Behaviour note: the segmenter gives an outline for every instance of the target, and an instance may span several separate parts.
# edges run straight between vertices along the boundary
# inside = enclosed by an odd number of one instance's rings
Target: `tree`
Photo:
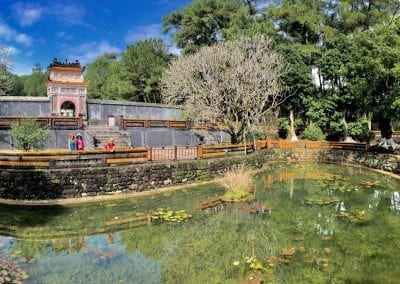
[[[324,30],[327,30],[324,24],[325,17],[324,12],[324,0],[282,0],[278,6],[271,6],[267,9],[266,14],[272,21],[279,35],[275,37],[277,49],[284,57],[287,70],[283,79],[284,89],[286,93],[291,96],[280,106],[281,116],[289,117],[290,123],[290,136],[293,141],[297,139],[295,131],[295,118],[307,115],[307,110],[304,106],[310,98],[315,96],[316,92],[315,88],[312,83],[312,79],[310,71],[317,61],[320,55],[320,44],[323,39]]]
[[[0,95],[7,95],[10,91],[11,86],[10,79],[9,69],[11,68],[12,64],[12,62],[10,58],[11,52],[12,54],[11,49],[2,44],[0,44]]]
[[[281,91],[280,79],[283,73],[282,57],[271,49],[270,41],[262,36],[251,38],[244,38],[231,42],[221,42],[209,47],[202,47],[197,53],[174,60],[162,80],[164,98],[167,103],[182,104],[192,120],[199,124],[213,124],[222,125],[231,136],[232,143],[237,143],[250,130],[252,126],[262,121],[268,113],[279,105],[284,99],[284,95]]]
[[[173,39],[176,43],[178,48],[181,48],[185,54],[193,53],[203,46],[209,46],[217,42],[222,39],[222,29],[228,27],[232,15],[240,10],[244,5],[240,0],[195,0],[181,10],[175,11],[163,18],[164,31],[167,32],[174,29]],[[252,5],[251,8],[247,8],[245,14],[248,14],[248,11],[253,9]],[[252,3],[252,1],[247,2]]]
[[[23,96],[24,94],[24,86],[22,80],[18,75],[14,74],[10,74],[10,83],[11,87],[10,90],[9,95],[14,96]]]
[[[339,30],[347,34],[362,30],[363,31],[372,29],[375,25],[382,24],[388,25],[394,21],[399,12],[400,4],[398,0],[371,0],[367,1],[363,0],[339,0],[334,2],[332,6],[336,12],[332,15],[336,15],[334,22],[334,26]]]
[[[15,140],[17,148],[25,150],[38,149],[44,149],[49,136],[48,130],[42,126],[37,121],[32,118],[28,118],[21,120],[20,124],[12,124],[11,129],[10,136]]]
[[[20,77],[24,86],[24,95],[29,96],[46,96],[47,94],[47,89],[46,85],[48,78],[48,72],[43,72],[43,71],[39,63],[36,63],[34,67],[32,69],[32,74],[30,75],[25,75]]]
[[[126,73],[127,78],[133,87],[133,91],[126,99],[133,101],[149,102],[154,103],[160,103],[162,99],[160,91],[159,82],[162,74],[167,67],[171,58],[171,57],[164,43],[161,39],[148,39],[140,41],[128,46],[126,51],[122,54],[121,63]]]
[[[290,124],[290,136],[291,140],[297,140],[297,136],[295,130],[295,118],[305,117],[307,109],[306,106],[307,99],[315,94],[316,89],[312,82],[312,78],[310,72],[310,68],[306,64],[301,52],[296,46],[284,44],[277,45],[278,52],[284,57],[285,71],[282,78],[283,90],[287,98],[284,104],[280,104],[280,116],[289,116]]]
[[[375,117],[379,123],[382,137],[391,138],[391,120],[396,117],[396,113],[392,106],[398,97],[400,78],[400,39],[399,32],[400,28],[395,25],[388,26],[378,25],[371,31],[365,31],[355,34],[354,38],[355,46],[355,52],[352,57],[352,63],[349,67],[348,81],[357,100],[364,110],[372,110]]]
[[[107,78],[105,83],[102,88],[102,99],[122,100],[129,99],[134,91],[134,88],[131,83],[128,79],[128,72],[123,64],[119,61],[111,61],[109,67],[110,74]]]
[[[88,91],[88,97],[93,98],[100,99],[104,97],[105,95],[103,91],[104,87],[106,83],[107,79],[111,74],[110,66],[112,62],[116,61],[116,53],[106,53],[96,58],[92,63],[87,66],[87,73],[85,79],[88,84],[87,93]]]

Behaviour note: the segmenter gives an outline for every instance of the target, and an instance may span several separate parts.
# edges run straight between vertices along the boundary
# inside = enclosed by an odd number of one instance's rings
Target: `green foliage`
[[[22,80],[19,76],[14,74],[10,74],[10,90],[9,95],[14,96],[23,96],[24,94],[24,85]]]
[[[316,48],[315,44],[319,41],[322,34],[323,28],[321,24],[324,18],[323,10],[324,2],[323,0],[282,0],[279,6],[271,6],[268,11],[268,15],[273,18],[277,26],[278,30],[282,31],[288,37],[294,41],[303,44],[303,51],[305,46],[309,46],[309,56]]]
[[[28,150],[35,149],[44,149],[44,148],[49,137],[49,131],[43,127],[35,120],[31,118],[21,120],[19,125],[14,123],[11,127],[11,131],[10,134],[12,138],[15,142],[18,149]]]
[[[241,202],[248,201],[254,198],[254,196],[248,192],[244,191],[229,191],[224,195],[222,196],[222,200],[229,202]]]
[[[123,53],[121,61],[127,79],[133,87],[133,91],[124,98],[133,101],[138,101],[156,103],[161,103],[162,101],[159,83],[161,76],[168,65],[171,57],[165,45],[161,39],[147,39],[128,46],[126,51]]]
[[[311,124],[307,126],[303,133],[303,135],[305,139],[314,140],[324,140],[325,138],[325,137],[320,127],[317,125],[313,123],[311,123]]]
[[[287,118],[279,118],[277,119],[278,133],[279,137],[283,139],[286,139],[288,135],[290,128],[289,122]]]
[[[30,75],[24,75],[19,78],[23,81],[22,82],[24,87],[23,91],[23,95],[28,96],[41,96],[43,97],[47,95],[47,86],[46,86],[48,78],[48,72],[43,72],[41,66],[40,68],[40,64],[35,64],[34,68],[32,70],[32,74]]]
[[[96,58],[95,61],[88,65],[86,78],[85,78],[88,84],[88,96],[91,98],[103,99],[120,100],[125,98],[132,94],[134,89],[127,76],[127,72],[124,66],[118,61],[115,53],[106,53]]]
[[[242,30],[250,20],[248,11],[244,10],[244,5],[238,0],[194,0],[187,6],[181,10],[175,11],[163,18],[163,23],[164,31],[167,32],[171,30],[175,31],[173,38],[179,48],[181,48],[185,54],[193,53],[203,46],[209,46],[221,40],[222,30],[228,27],[231,19],[235,13],[238,13],[235,18],[236,25],[240,25],[236,30]]]
[[[304,121],[302,119],[296,118],[298,119],[295,119],[294,125],[296,129],[302,129],[304,126]]]
[[[373,140],[374,136],[373,132],[370,131],[368,127],[368,121],[364,119],[360,119],[355,122],[348,123],[348,130],[349,134],[357,140],[361,142],[369,142]]]
[[[257,140],[259,139],[263,139],[265,138],[265,134],[263,133],[262,129],[258,128],[253,130],[248,133],[246,133],[246,137],[247,141]]]

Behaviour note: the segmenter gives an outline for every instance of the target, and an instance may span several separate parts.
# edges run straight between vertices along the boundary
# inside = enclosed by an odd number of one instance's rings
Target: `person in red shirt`
[[[105,144],[105,149],[108,150],[112,151],[113,152],[116,146],[114,142],[113,138],[110,138],[106,145]]]

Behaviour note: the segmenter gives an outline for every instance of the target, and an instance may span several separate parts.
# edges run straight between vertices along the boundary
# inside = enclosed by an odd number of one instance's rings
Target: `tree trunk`
[[[238,135],[237,137],[236,133],[230,133],[231,137],[231,144],[236,144],[239,142]]]
[[[391,119],[389,118],[381,118],[379,122],[379,126],[381,133],[381,137],[383,138],[390,139],[392,136]]]
[[[294,121],[295,123],[294,118],[294,114],[293,110],[290,110],[290,116],[289,114],[290,122],[290,129],[291,141],[296,141],[298,140],[297,136],[295,132]]]
[[[364,113],[363,115],[363,119],[367,121],[368,130],[371,131],[372,129],[372,115],[369,113]]]
[[[355,142],[352,137],[348,134],[348,127],[347,122],[345,116],[343,116],[343,122],[345,130],[344,131],[344,142]]]

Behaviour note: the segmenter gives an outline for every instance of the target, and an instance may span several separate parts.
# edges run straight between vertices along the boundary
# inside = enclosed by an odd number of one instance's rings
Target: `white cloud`
[[[30,26],[41,19],[45,11],[45,8],[32,3],[28,3],[20,2],[13,5],[12,8],[14,16],[19,22],[20,25],[24,27],[29,26]]]
[[[22,44],[26,46],[30,46],[32,43],[32,38],[27,35],[23,33],[20,33],[15,36],[15,41]]]
[[[30,2],[19,2],[10,7],[13,11],[13,16],[19,23],[23,27],[30,26],[39,21],[46,16],[52,16],[57,19],[69,24],[74,25],[87,25],[84,21],[84,17],[86,12],[85,9],[80,6],[76,5],[71,5],[58,3],[47,6],[39,6],[38,4]]]
[[[111,53],[113,52],[119,54],[121,51],[121,49],[112,45],[106,41],[97,42],[93,40],[92,42],[88,42],[74,47],[70,50],[66,50],[64,54],[68,55],[70,61],[79,60],[81,64],[86,65],[92,62],[99,56],[105,53]]]
[[[0,37],[2,37],[7,41],[14,41],[19,43],[25,46],[29,46],[32,44],[33,40],[31,37],[23,33],[19,33],[15,30],[6,24],[0,19]]]
[[[155,38],[160,38],[164,40],[167,39],[167,36],[163,34],[162,30],[162,26],[159,24],[151,24],[153,25],[144,26],[140,26],[134,29],[135,30],[128,31],[125,37],[125,42],[128,43],[133,43],[137,41],[146,39]]]
[[[87,25],[84,20],[84,19],[86,12],[84,8],[82,7],[70,5],[60,4],[55,4],[51,6],[46,8],[46,12],[50,15],[55,16],[56,18],[65,22],[72,25]]]
[[[57,33],[56,36],[62,39],[67,40],[73,39],[73,35],[69,34],[65,33],[67,32],[61,31]]]

